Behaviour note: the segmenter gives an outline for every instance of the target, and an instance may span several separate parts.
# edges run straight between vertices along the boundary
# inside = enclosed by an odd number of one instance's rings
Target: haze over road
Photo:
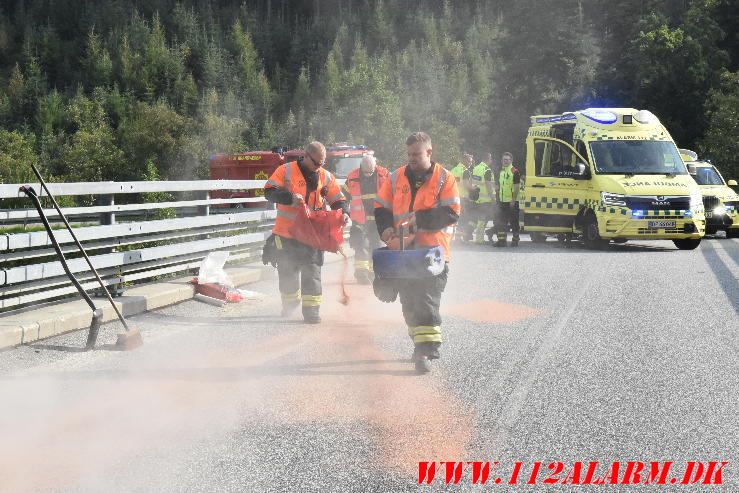
[[[417,376],[409,359],[412,350],[398,305],[377,302],[369,287],[349,283],[350,305],[338,304],[340,265],[324,266],[323,324],[314,326],[280,319],[276,275],[243,288],[267,295],[221,308],[191,301],[130,318],[131,326],[143,331],[145,346],[129,353],[108,350],[121,328],[111,323],[101,330],[101,350],[81,353],[86,333],[78,332],[0,353],[0,491],[416,491],[418,461],[499,461],[508,475],[515,461],[523,461],[520,483],[528,479],[532,462],[543,461],[539,482],[550,474],[545,465],[553,461],[673,461],[682,467],[686,461],[729,461],[723,472],[724,485],[709,487],[710,491],[739,491],[739,363],[739,239],[704,240],[696,251],[677,251],[670,241],[631,242],[600,252],[565,246],[553,241],[540,246],[524,240],[518,249],[456,247],[442,304],[444,338],[441,357],[430,375]],[[468,475],[457,485],[443,486],[443,475],[423,491],[533,490],[525,485],[473,485]],[[691,486],[651,486],[656,491],[692,491]],[[591,486],[596,490],[629,491],[627,487]],[[572,486],[552,485],[547,491],[571,491]]]

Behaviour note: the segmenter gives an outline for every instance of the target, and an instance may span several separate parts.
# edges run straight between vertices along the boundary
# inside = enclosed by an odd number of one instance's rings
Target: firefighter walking
[[[519,242],[519,208],[518,199],[521,180],[520,172],[513,165],[513,157],[511,153],[505,151],[501,158],[501,170],[498,176],[498,195],[497,216],[495,222],[495,226],[497,234],[497,240],[494,247],[505,247],[507,244],[507,234],[510,228],[512,232],[511,247],[517,247]]]
[[[426,133],[417,132],[410,135],[406,141],[408,164],[393,172],[390,180],[384,183],[377,196],[375,214],[378,231],[383,241],[388,243],[397,235],[402,225],[407,224],[414,236],[407,248],[418,249],[441,246],[445,254],[445,267],[439,275],[414,279],[389,280],[375,279],[375,292],[394,290],[399,296],[409,335],[414,343],[413,360],[417,371],[425,373],[431,370],[430,361],[440,357],[439,349],[442,341],[440,307],[441,295],[446,286],[449,268],[452,225],[458,221],[461,210],[459,193],[455,177],[438,163],[431,161],[432,151],[431,139]],[[393,291],[389,297],[382,293],[377,296],[384,301],[393,301],[396,295]]]
[[[385,181],[389,179],[389,173],[387,169],[376,164],[376,160],[374,156],[369,155],[362,158],[359,167],[348,174],[344,187],[344,193],[351,202],[350,213],[352,224],[350,231],[350,244],[355,253],[354,270],[355,279],[362,284],[371,284],[373,276],[371,260],[372,256],[372,250],[381,247],[381,242],[375,222],[374,209],[374,203],[378,192]]]
[[[272,232],[275,246],[277,266],[282,304],[282,317],[289,317],[302,304],[302,314],[306,323],[320,323],[320,305],[322,300],[321,269],[324,259],[324,252],[295,240],[289,230],[303,201],[313,210],[321,210],[329,204],[332,210],[343,210],[344,224],[349,220],[349,206],[333,174],[323,168],[326,158],[326,149],[322,143],[315,141],[307,145],[302,161],[292,161],[281,166],[269,177],[264,190],[266,199],[277,204],[277,215]]]

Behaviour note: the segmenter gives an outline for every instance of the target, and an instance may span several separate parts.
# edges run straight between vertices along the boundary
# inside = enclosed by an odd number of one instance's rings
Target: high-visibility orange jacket
[[[364,200],[374,200],[377,196],[377,192],[381,189],[382,185],[385,181],[389,181],[390,174],[386,168],[380,166],[376,166],[375,177],[375,186],[373,191],[365,190],[366,193],[362,193],[361,186],[361,167],[350,172],[346,180],[345,187],[350,196],[351,204],[351,218],[354,223],[360,224],[364,224],[369,220],[374,220],[374,210],[365,211]]]
[[[391,210],[393,215],[393,224],[396,229],[414,212],[448,206],[457,216],[461,212],[459,191],[455,177],[438,163],[432,163],[433,169],[430,177],[418,188],[413,204],[411,204],[411,185],[406,175],[406,165],[400,168],[392,173],[390,181],[386,182],[378,193],[375,203],[376,208],[382,207]],[[431,247],[440,245],[444,248],[446,261],[450,260],[450,246],[452,235],[451,223],[444,227],[434,230],[417,228],[415,239],[416,245]]]
[[[306,182],[297,162],[289,162],[277,168],[266,182],[265,189],[274,188],[282,189],[294,194],[301,194],[310,208],[314,210],[323,209],[325,203],[332,204],[345,198],[333,174],[322,168],[318,169],[318,182],[316,190],[307,196],[307,187]],[[294,220],[297,209],[289,205],[277,204],[277,215],[272,232],[283,237],[292,238],[292,235],[288,231]],[[325,187],[327,191],[325,198],[321,195],[321,190]]]

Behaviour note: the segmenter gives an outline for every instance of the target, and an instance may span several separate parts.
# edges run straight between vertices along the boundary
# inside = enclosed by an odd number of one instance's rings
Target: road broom
[[[130,329],[112,298],[107,288],[98,274],[85,250],[79,241],[70,225],[50,191],[37,168],[33,164],[31,165],[44,191],[51,201],[58,214],[87,263],[124,327],[125,333],[118,334],[116,348],[120,350],[131,350],[143,345],[143,340],[140,331]],[[103,314],[102,310],[95,307],[94,303],[69,268],[66,260],[58,243],[40,202],[38,195],[32,187],[23,186],[19,189],[30,198],[38,212],[64,270],[73,284],[93,311],[93,315],[86,344],[86,350],[94,349],[96,343]]]

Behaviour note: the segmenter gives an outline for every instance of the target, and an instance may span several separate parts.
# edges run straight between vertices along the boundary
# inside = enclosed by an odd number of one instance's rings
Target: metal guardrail
[[[100,196],[106,205],[61,208],[72,223],[82,218],[99,217],[99,225],[75,228],[75,234],[83,245],[104,282],[114,292],[123,286],[192,271],[209,251],[224,250],[231,252],[229,261],[251,261],[260,254],[263,240],[268,236],[276,216],[276,210],[265,206],[264,198],[210,198],[210,191],[219,190],[243,191],[263,188],[265,180],[204,180],[200,181],[62,183],[47,184],[54,197],[75,196]],[[67,278],[45,231],[22,231],[0,235],[0,313],[32,304],[54,300],[76,293],[76,289]],[[97,284],[77,249],[68,231],[60,229],[55,234],[73,272],[85,289],[95,288]],[[115,204],[115,196],[119,194],[140,194],[152,192],[183,192],[195,196],[187,199],[162,202],[135,201],[127,204]],[[41,221],[29,200],[28,209],[0,209],[0,228],[21,220],[27,226]],[[4,199],[25,198],[19,189],[22,184],[0,184],[0,208]],[[142,213],[170,208],[176,212],[176,218],[146,220]],[[43,201],[42,189],[38,183],[26,183],[35,189]],[[54,209],[48,209],[49,219],[59,216]],[[227,205],[216,213],[210,206]],[[261,208],[232,207],[239,204]]]

